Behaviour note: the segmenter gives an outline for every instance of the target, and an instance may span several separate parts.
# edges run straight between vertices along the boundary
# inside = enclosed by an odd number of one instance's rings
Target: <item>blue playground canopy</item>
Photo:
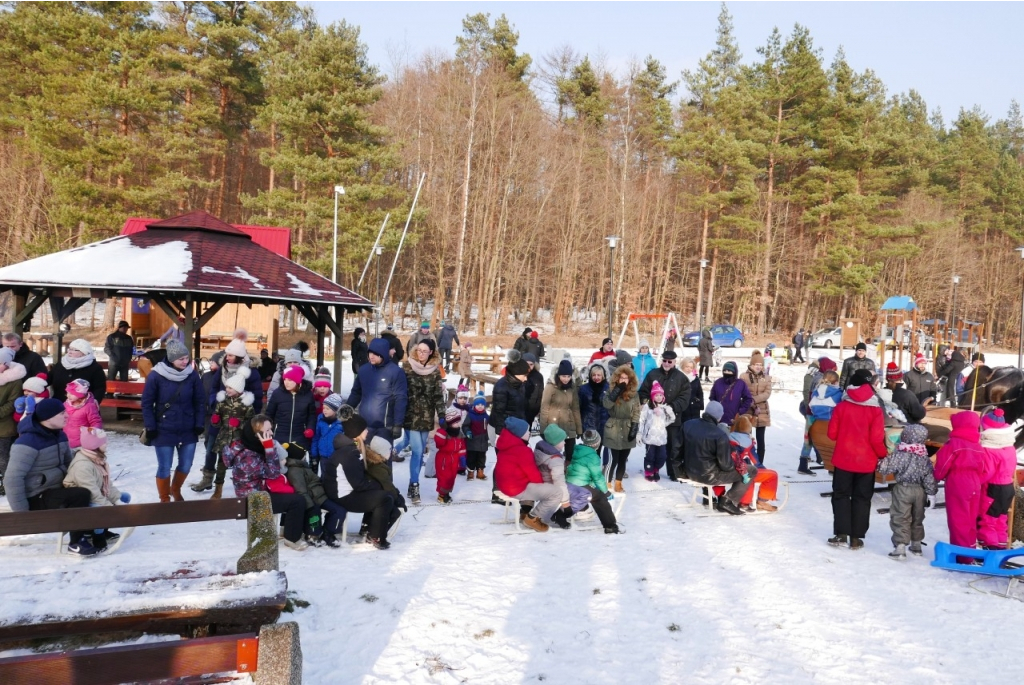
[[[912,311],[918,308],[912,297],[908,296],[890,296],[880,308],[880,311]]]

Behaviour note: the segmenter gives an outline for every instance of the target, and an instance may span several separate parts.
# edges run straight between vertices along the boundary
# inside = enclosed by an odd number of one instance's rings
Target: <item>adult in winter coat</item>
[[[76,339],[69,344],[67,352],[61,359],[60,363],[53,365],[48,374],[47,380],[53,391],[53,396],[63,402],[67,399],[66,386],[74,380],[81,379],[89,383],[90,390],[98,403],[102,402],[106,394],[106,375],[100,364],[95,360],[93,349],[90,343],[83,339]]]
[[[526,341],[524,353],[531,353],[539,359],[544,359],[546,352],[545,346],[539,338],[539,333],[535,330],[530,332],[529,339]]]
[[[953,407],[958,407],[957,382],[966,365],[966,361],[960,350],[947,349],[945,354],[944,361],[938,365],[937,372],[941,382],[942,378],[945,378],[944,393],[944,404]]]
[[[602,340],[601,347],[593,353],[589,361],[590,364],[608,358],[615,357],[615,353],[612,338],[609,337]]]
[[[741,380],[747,384],[753,401],[747,413],[756,432],[756,449],[759,467],[763,465],[766,447],[765,442],[765,436],[766,428],[771,426],[770,410],[768,401],[772,392],[772,379],[765,373],[763,355],[756,349],[752,354],[747,371],[741,376]]]
[[[277,367],[277,363],[270,355],[267,349],[260,349],[260,364],[258,368],[259,375],[262,382],[268,382],[272,381],[274,375]]]
[[[526,421],[527,411],[527,401],[525,384],[529,374],[529,368],[527,363],[521,359],[507,364],[505,375],[495,385],[492,392],[492,401],[490,417],[490,424],[497,436],[505,427],[506,420],[511,416]]]
[[[584,430],[592,429],[597,431],[602,437],[603,442],[605,425],[608,418],[608,412],[601,401],[608,390],[607,374],[605,366],[599,362],[592,362],[588,370],[587,382],[580,385],[578,390],[580,411]]]
[[[17,425],[14,419],[15,409],[15,403],[23,394],[23,382],[25,378],[26,370],[24,366],[14,361],[14,353],[11,349],[4,347],[0,349],[0,496],[4,492],[3,479],[9,460],[11,447],[18,434]]]
[[[667,330],[663,347],[663,351],[673,351],[678,341],[678,332],[674,327],[672,329]]]
[[[310,449],[317,418],[316,403],[309,384],[303,381],[303,369],[299,366],[291,366],[285,370],[281,387],[277,388],[271,395],[266,407],[266,414],[274,424],[274,437],[280,443],[294,443],[306,450]]]
[[[540,427],[543,433],[549,425],[556,425],[567,434],[564,443],[564,453],[566,462],[571,462],[577,438],[583,435],[583,428],[578,395],[572,378],[573,372],[572,362],[563,358],[544,388],[540,416]]]
[[[5,475],[6,497],[11,510],[17,512],[84,507],[89,506],[91,498],[89,490],[79,487],[63,487],[63,481],[73,457],[63,430],[66,415],[62,402],[51,397],[40,401],[31,415],[24,419],[19,436],[12,446],[10,460]],[[68,551],[83,556],[95,554],[97,550],[86,537],[88,531],[71,531]]]
[[[148,437],[156,452],[157,462],[156,483],[160,501],[182,501],[181,488],[191,468],[198,439],[205,429],[207,401],[200,376],[191,363],[190,355],[184,345],[172,340],[166,347],[166,359],[153,367],[153,371],[147,376],[141,399],[143,421]],[[171,481],[171,467],[175,451],[179,458]]]
[[[887,365],[885,374],[886,388],[891,392],[892,402],[903,414],[907,423],[918,423],[925,417],[926,411],[916,395],[903,386],[904,373],[893,361]]]
[[[408,403],[408,389],[406,375],[392,359],[390,343],[381,337],[370,341],[368,354],[369,363],[360,367],[353,383],[352,389],[346,403],[359,411],[359,415],[368,423],[371,436],[381,435],[391,442],[396,438],[400,437]]]
[[[118,323],[117,329],[106,338],[104,350],[108,357],[107,380],[114,380],[118,379],[122,382],[128,382],[128,373],[134,350],[134,341],[127,333],[129,326],[128,322],[123,320]]]
[[[436,333],[437,347],[446,371],[451,371],[451,357],[453,346],[461,346],[458,334],[454,326],[450,323],[443,321],[441,327]]]
[[[368,356],[369,348],[366,339],[366,333],[363,328],[358,327],[354,330],[351,345],[351,365],[353,374],[357,374],[360,367],[364,364],[368,363]]]
[[[700,364],[698,376],[706,382],[710,382],[709,370],[714,362],[714,349],[713,338],[710,329],[704,328],[701,333],[701,337],[698,343],[699,364]]]
[[[645,339],[641,339],[637,355],[633,358],[632,363],[635,372],[639,382],[642,383],[648,373],[659,365],[650,350],[649,342]]]
[[[904,381],[907,389],[915,395],[922,405],[927,406],[929,399],[933,404],[937,397],[938,387],[933,374],[927,371],[927,360],[923,354],[917,353],[914,359],[913,367],[904,376]]]
[[[397,364],[401,363],[405,356],[405,352],[404,347],[397,335],[393,331],[393,327],[389,325],[384,332],[381,333],[381,338],[387,342],[391,351],[390,358]]]
[[[705,405],[704,395],[702,385],[697,370],[697,364],[695,360],[691,358],[685,358],[680,365],[680,369],[686,378],[690,383],[690,399],[689,404],[681,418],[681,422],[700,417]]]
[[[252,408],[255,414],[262,413],[264,405],[264,397],[262,380],[257,363],[249,356],[245,343],[241,339],[235,338],[225,348],[223,358],[219,365],[219,374],[214,377],[212,387],[209,393],[209,398],[211,406],[215,403],[217,394],[226,389],[226,382],[234,376],[239,375],[244,381],[244,391],[251,393],[253,400]]]
[[[842,400],[833,412],[828,427],[827,436],[836,443],[832,459],[833,470],[832,497],[834,536],[828,540],[829,544],[836,546],[849,544],[851,549],[863,548],[863,538],[869,528],[871,505],[874,489],[874,476],[879,460],[888,455],[885,439],[885,418],[883,410],[871,384],[873,373],[864,367],[854,372],[849,381],[849,386]]]
[[[1014,444],[1015,433],[1012,427],[1005,422],[1003,409],[997,408],[982,417],[982,428],[980,443],[986,454],[986,481],[979,508],[978,539],[986,549],[1006,549],[1008,541],[1008,526],[1007,515],[1014,498],[1014,480],[1017,467],[1017,459]]]
[[[430,328],[430,322],[425,320],[421,322],[420,327],[410,338],[406,345],[406,351],[408,356],[413,356],[413,351],[416,345],[425,340],[431,340],[435,350],[437,349],[437,340]]]
[[[723,363],[722,377],[715,381],[710,392],[709,399],[721,403],[724,409],[722,422],[730,425],[737,415],[747,414],[753,405],[754,401],[746,382],[738,376],[738,369],[734,360]]]
[[[543,520],[549,518],[559,509],[562,502],[562,491],[557,485],[545,483],[537,467],[533,453],[528,443],[531,434],[529,425],[523,420],[509,416],[496,442],[497,463],[494,476],[497,488],[508,497],[534,502],[532,509],[522,520],[525,525],[539,532],[546,532],[548,527]]]
[[[464,384],[468,384],[472,375],[472,363],[471,342],[463,343],[458,356],[456,369],[459,376],[459,381],[460,385]]]
[[[14,361],[20,364],[26,368],[26,378],[29,378],[41,375],[45,377],[47,374],[47,368],[41,356],[24,344],[20,336],[12,331],[2,336],[3,347],[10,349],[14,354]]]
[[[531,351],[530,345],[532,329],[530,327],[526,327],[521,335],[516,340],[513,345],[513,349],[518,350],[521,354],[526,352]]]
[[[525,384],[525,391],[527,403],[526,412],[526,420],[532,426],[534,421],[540,413],[542,403],[544,387],[544,380],[542,375],[538,369],[538,358],[532,353],[526,353],[522,355],[522,360],[527,363],[529,370]]]
[[[682,418],[690,404],[692,393],[690,380],[676,367],[677,355],[675,351],[667,349],[661,355],[661,365],[648,373],[639,387],[638,394],[641,403],[649,402],[651,395],[651,390],[655,381],[660,384],[665,394],[665,403],[672,407],[675,418],[668,428],[666,473],[672,481],[678,480],[673,467],[682,446]]]
[[[305,550],[309,546],[301,539],[306,518],[306,505],[304,496],[295,492],[285,493],[272,491],[267,481],[277,481],[282,475],[281,465],[287,454],[283,447],[274,440],[274,428],[271,420],[265,415],[257,415],[242,425],[240,438],[232,442],[223,450],[222,457],[224,463],[231,471],[235,495],[239,497],[245,497],[254,492],[267,492],[270,498],[273,513],[284,513],[283,521],[285,545],[297,551]]]
[[[609,467],[609,482],[614,481],[615,492],[623,492],[622,481],[630,451],[636,446],[640,415],[640,402],[637,394],[638,382],[632,367],[628,365],[621,365],[613,372],[611,388],[602,399],[602,405],[609,412],[604,433],[604,445],[611,451],[611,459]]]
[[[805,360],[803,356],[803,352],[805,339],[805,333],[802,327],[792,338],[793,347],[794,347],[793,363],[805,363]]]
[[[732,458],[728,434],[719,427],[723,414],[723,407],[719,402],[712,400],[708,404],[701,419],[692,419],[683,424],[684,442],[683,458],[678,460],[676,466],[677,472],[685,471],[687,477],[698,482],[715,485],[732,485],[729,489],[716,503],[716,509],[734,515],[738,515],[743,513],[739,505],[749,486],[737,470]]]
[[[951,415],[950,420],[952,428],[949,439],[936,454],[934,473],[936,480],[945,481],[945,495],[947,519],[951,544],[974,548],[978,539],[978,519],[983,512],[981,507],[984,490],[990,471],[987,458],[980,442],[980,417],[976,412],[964,411]]]
[[[424,338],[411,349],[405,370],[408,392],[408,407],[405,414],[404,427],[408,436],[412,454],[409,464],[410,473],[407,497],[417,504],[420,500],[419,485],[419,476],[428,447],[429,432],[437,428],[439,422],[445,415],[441,361],[432,338]]]
[[[601,523],[606,534],[618,534],[622,532],[618,526],[614,513],[608,501],[615,496],[608,489],[600,459],[597,452],[601,445],[600,435],[595,430],[587,430],[584,434],[582,444],[577,446],[575,459],[567,466],[566,479],[568,485],[586,489],[590,494],[590,504]]]
[[[876,372],[876,366],[874,360],[867,357],[867,347],[865,343],[861,342],[856,345],[854,356],[844,360],[840,377],[840,388],[845,390],[849,384],[853,373],[862,369],[870,372],[873,378]]]

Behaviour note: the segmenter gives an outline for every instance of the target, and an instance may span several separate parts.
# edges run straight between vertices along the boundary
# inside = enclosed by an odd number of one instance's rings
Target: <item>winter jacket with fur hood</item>
[[[82,451],[77,451],[69,466],[68,471],[63,481],[64,487],[81,487],[89,490],[91,497],[90,506],[113,506],[119,502],[121,493],[110,481],[108,489],[108,495],[104,496],[102,492],[103,474],[99,467]]]
[[[612,374],[613,381],[625,373],[628,379],[624,387],[618,383],[602,397],[602,404],[608,413],[603,438],[604,445],[610,449],[621,450],[631,449],[636,446],[636,436],[629,437],[632,426],[638,425],[640,418],[640,403],[637,391],[638,384],[636,376],[631,366],[624,365],[617,368]]]
[[[583,431],[579,400],[576,388],[572,380],[567,385],[562,385],[559,381],[556,368],[544,388],[540,414],[540,427],[542,432],[548,425],[554,424],[563,430],[571,439],[582,435]]]
[[[12,438],[17,436],[17,427],[14,417],[15,410],[14,405],[16,400],[23,395],[23,382],[27,372],[24,366],[16,362],[11,362],[0,374],[0,438]]]
[[[771,423],[770,410],[768,401],[772,392],[772,384],[771,377],[764,372],[756,374],[748,368],[746,372],[741,374],[741,378],[747,385],[753,401],[748,413],[753,427],[769,427]]]
[[[251,420],[255,414],[254,403],[254,398],[251,392],[246,391],[234,397],[228,397],[225,391],[221,390],[216,395],[216,405],[211,414],[211,424],[215,427],[217,432],[214,444],[214,453],[218,454],[231,442],[241,437],[241,426],[247,421]]]

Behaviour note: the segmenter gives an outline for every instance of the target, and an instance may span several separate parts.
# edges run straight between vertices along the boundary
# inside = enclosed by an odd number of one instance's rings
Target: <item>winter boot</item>
[[[549,530],[549,526],[539,519],[531,515],[526,515],[523,520],[523,524],[532,529],[538,532],[546,532]]]
[[[864,541],[860,538],[852,537],[850,540],[850,550],[861,550],[864,546]]]
[[[776,512],[778,509],[778,507],[772,504],[767,500],[765,500],[758,498],[756,505],[756,510],[771,512]]]
[[[620,493],[624,492],[624,491],[621,480],[616,480],[614,486],[614,490],[616,493]]]
[[[369,524],[363,522],[358,533],[358,537],[363,538],[367,537],[369,530]]]
[[[892,552],[887,555],[894,560],[906,560],[906,546],[902,544],[897,544]]]
[[[156,485],[160,502],[170,502],[170,478],[156,478]]]
[[[173,474],[170,491],[173,501],[185,501],[181,492],[181,488],[187,478],[187,474],[175,470]]]
[[[409,485],[408,490],[407,497],[412,503],[417,505],[420,504],[420,491],[418,483],[413,483]]]
[[[382,538],[368,538],[367,541],[371,543],[374,547],[380,550],[385,550],[389,549],[391,545],[386,539]]]
[[[190,486],[191,490],[195,492],[203,492],[211,489],[213,484],[213,479],[217,472],[204,469],[202,471],[203,476],[200,482],[197,483]]]
[[[561,529],[568,529],[571,527],[565,515],[565,509],[558,509],[551,517],[551,521]]]
[[[622,532],[617,524],[604,528],[604,534],[619,534]]]
[[[478,468],[476,474],[476,479],[486,481],[487,477],[483,468]]]
[[[475,476],[475,471],[470,469],[466,471],[466,477],[467,481],[470,480],[474,480]]]
[[[214,491],[210,499],[222,499],[222,493],[224,485],[223,483],[217,483],[214,487]]]
[[[809,476],[814,476],[815,474],[810,470],[807,457],[801,457],[798,470],[798,473]]]
[[[849,540],[848,536],[844,534],[838,534],[827,540],[828,544],[832,546],[844,546],[848,544]]]
[[[921,541],[912,541],[909,547],[909,551],[913,554],[919,556],[923,554],[921,543]]]
[[[439,494],[437,498],[438,503],[444,505],[448,505],[452,503],[452,497],[448,494]]]
[[[391,455],[391,460],[396,463],[400,463],[405,461],[405,457],[396,451],[392,450]]]
[[[654,476],[653,471],[649,469],[645,469],[644,476],[646,481],[653,482],[654,480]]]

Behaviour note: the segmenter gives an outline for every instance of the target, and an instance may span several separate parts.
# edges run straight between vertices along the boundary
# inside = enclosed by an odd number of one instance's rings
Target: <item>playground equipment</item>
[[[622,349],[622,343],[630,326],[632,326],[635,345],[634,350],[639,346],[641,338],[638,322],[649,321],[657,322],[664,320],[664,325],[660,336],[651,349],[652,354],[660,352],[669,331],[674,328],[679,334],[679,328],[675,314],[671,312],[667,313],[638,313],[630,312],[625,320],[615,349]]]

